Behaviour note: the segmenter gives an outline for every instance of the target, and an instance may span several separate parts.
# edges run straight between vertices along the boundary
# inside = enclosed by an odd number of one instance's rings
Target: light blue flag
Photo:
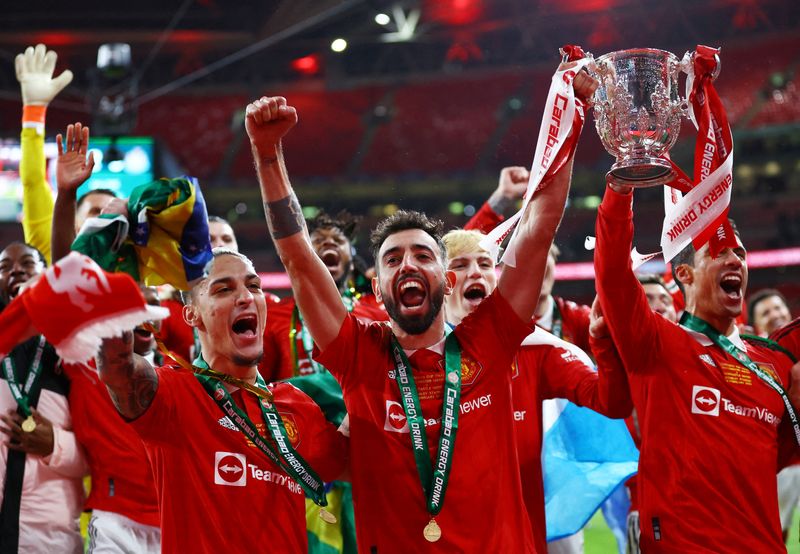
[[[543,465],[547,534],[547,540],[551,541],[574,534],[581,529],[602,504],[620,484],[636,473],[638,464],[638,452],[623,421],[609,419],[589,409],[581,407],[562,399],[547,401],[556,405],[545,411],[556,411],[556,417],[545,433],[543,443]]]
[[[631,476],[637,472],[639,454],[623,420],[612,420],[587,408],[580,407],[564,399],[552,399],[543,401],[543,430],[542,455],[547,541],[554,541],[577,533],[612,493]],[[550,345],[568,350],[589,367],[594,368],[593,362],[581,349],[537,327],[521,344],[526,345]]]

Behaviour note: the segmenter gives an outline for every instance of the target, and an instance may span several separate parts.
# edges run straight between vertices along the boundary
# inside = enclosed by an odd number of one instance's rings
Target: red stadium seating
[[[209,178],[215,175],[233,137],[233,117],[237,110],[242,110],[246,104],[246,97],[237,95],[208,97],[204,96],[168,96],[146,104],[140,108],[136,133],[142,135],[152,135],[162,140],[188,173],[201,179]]]
[[[292,174],[301,177],[326,176],[339,176],[344,174],[361,143],[365,128],[364,120],[385,93],[385,87],[366,87],[347,91],[279,91],[297,109],[299,116],[298,124],[286,138],[284,148],[287,164]],[[233,168],[233,176],[238,177],[249,177],[253,175],[252,158],[249,148],[245,145],[240,150]]]
[[[473,170],[498,122],[498,111],[520,85],[521,77],[516,74],[501,74],[478,78],[459,78],[409,85],[396,91],[391,118],[387,124],[380,126],[361,169],[367,174],[378,175],[412,173],[439,174]]]

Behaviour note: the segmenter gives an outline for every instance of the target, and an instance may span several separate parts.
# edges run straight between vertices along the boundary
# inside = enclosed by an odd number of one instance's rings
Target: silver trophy
[[[675,175],[669,162],[660,157],[675,144],[679,134],[682,117],[687,115],[686,99],[680,97],[678,90],[678,74],[688,68],[673,54],[663,50],[641,48],[613,52],[597,58],[595,76],[600,82],[594,97],[593,106],[596,129],[605,148],[616,160],[607,176],[615,183],[637,187],[646,187],[668,183]]]

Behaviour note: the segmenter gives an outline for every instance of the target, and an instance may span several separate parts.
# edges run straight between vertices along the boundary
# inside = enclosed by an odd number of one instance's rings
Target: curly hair
[[[324,210],[320,210],[315,217],[306,220],[309,234],[317,229],[332,228],[338,229],[352,244],[355,237],[355,233],[361,218],[360,216],[355,216],[346,210],[342,210],[335,216],[328,215]]]

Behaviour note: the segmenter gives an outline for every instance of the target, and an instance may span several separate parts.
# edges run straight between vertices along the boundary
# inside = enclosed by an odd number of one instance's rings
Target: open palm
[[[56,137],[58,152],[56,178],[59,191],[74,191],[89,178],[94,167],[94,158],[90,155],[87,160],[87,153],[89,141],[89,127],[84,127],[79,123],[68,126],[66,134],[66,148],[65,150],[61,133]]]

